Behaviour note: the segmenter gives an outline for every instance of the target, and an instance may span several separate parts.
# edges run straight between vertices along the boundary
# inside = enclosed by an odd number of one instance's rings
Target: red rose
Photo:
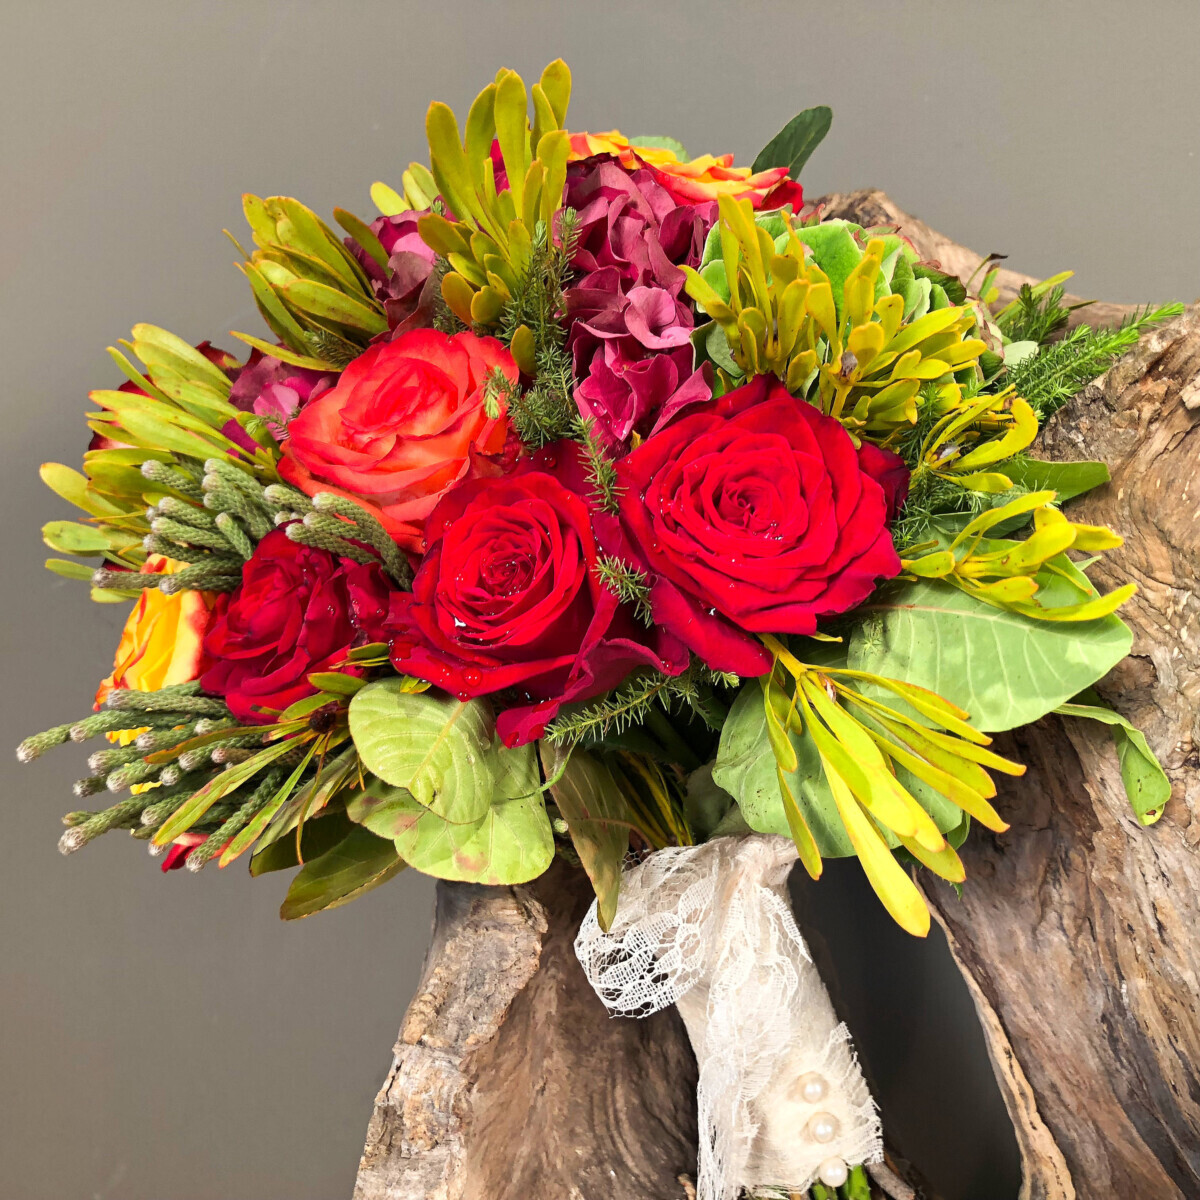
[[[651,577],[651,604],[655,621],[674,633],[713,668],[746,676],[763,674],[773,661],[753,633],[814,633],[820,617],[847,611],[868,597],[878,579],[896,576],[901,566],[886,525],[887,507],[884,490],[872,476],[879,467],[893,468],[895,456],[878,450],[861,457],[841,424],[791,394],[773,377],[762,376],[689,414],[653,436],[616,465],[622,491],[619,520],[598,518],[597,527],[608,550],[637,563]]]
[[[223,697],[237,719],[250,723],[271,722],[274,714],[316,690],[306,681],[309,673],[331,668],[355,645],[382,638],[390,589],[380,569],[292,542],[282,528],[268,533],[242,568],[242,584],[217,611],[203,647],[214,663],[200,679],[203,690]]]
[[[432,514],[427,525],[429,548],[416,575],[412,593],[395,593],[388,625],[393,634],[391,659],[397,670],[431,682],[464,698],[514,688],[530,703],[503,711],[497,729],[506,746],[519,745],[540,736],[563,702],[591,697],[618,685],[635,667],[649,665],[674,675],[686,668],[688,653],[672,635],[639,627],[628,608],[595,576],[597,551],[586,505],[575,485],[582,475],[575,443],[560,443],[537,454],[512,475],[465,482],[444,498]]]
[[[902,458],[896,454],[864,441],[859,448],[859,463],[862,470],[878,482],[884,491],[887,508],[887,519],[890,523],[907,499],[910,473]]]
[[[488,417],[484,401],[486,378],[497,367],[513,382],[519,377],[516,365],[501,341],[464,332],[453,336],[423,328],[372,347],[348,365],[334,388],[311,400],[289,425],[280,474],[309,495],[327,491],[346,496],[372,509],[399,544],[410,550],[421,551],[425,519],[447,489],[471,474],[478,455],[496,455],[503,449],[509,431],[506,416]]]

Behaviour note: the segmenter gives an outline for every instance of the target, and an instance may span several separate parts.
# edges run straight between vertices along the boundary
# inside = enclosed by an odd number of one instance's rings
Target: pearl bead
[[[828,1093],[828,1085],[824,1077],[815,1072],[809,1072],[802,1075],[794,1081],[791,1090],[792,1097],[803,1101],[807,1104],[816,1104],[823,1100]]]
[[[838,1157],[830,1157],[820,1164],[818,1171],[818,1177],[821,1183],[827,1187],[839,1187],[846,1183],[849,1174],[847,1165],[844,1160]]]
[[[839,1125],[837,1120],[832,1114],[825,1112],[820,1112],[813,1115],[807,1126],[807,1132],[810,1139],[816,1142],[824,1144],[833,1141],[839,1131]]]

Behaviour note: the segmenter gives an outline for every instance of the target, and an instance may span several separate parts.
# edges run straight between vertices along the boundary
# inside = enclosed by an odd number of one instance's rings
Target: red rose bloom
[[[391,659],[398,671],[429,681],[464,698],[515,687],[530,703],[508,708],[498,718],[498,733],[507,746],[519,745],[540,736],[563,702],[587,698],[616,686],[637,666],[650,665],[673,675],[683,671],[689,658],[685,649],[671,634],[639,627],[628,608],[594,574],[597,552],[586,503],[577,492],[582,473],[574,443],[559,443],[532,457],[514,475],[469,481],[441,500],[428,522],[429,549],[416,575],[412,593],[394,593],[388,626],[393,634]]]
[[[335,387],[312,400],[289,424],[280,475],[311,496],[326,491],[346,496],[372,509],[399,544],[412,551],[421,551],[425,518],[448,488],[470,475],[479,455],[497,455],[503,448],[509,431],[506,416],[488,417],[484,401],[486,377],[497,368],[513,382],[519,377],[516,365],[501,341],[464,332],[451,336],[431,329],[419,329],[372,347],[348,365]]]
[[[713,668],[748,676],[768,671],[772,657],[751,633],[814,633],[819,617],[845,612],[865,600],[880,578],[894,577],[902,569],[886,525],[887,501],[875,474],[897,470],[897,456],[873,447],[861,455],[840,423],[793,396],[773,377],[762,376],[672,423],[616,464],[622,491],[619,517],[596,520],[607,549],[640,566],[651,577],[651,605],[655,621],[674,633]]]
[[[242,570],[242,584],[216,612],[203,646],[213,664],[200,679],[203,690],[223,697],[236,718],[247,723],[270,723],[274,714],[316,690],[306,681],[309,673],[331,668],[355,645],[380,639],[391,589],[378,566],[360,564],[325,551],[293,543],[281,528],[266,535]]]

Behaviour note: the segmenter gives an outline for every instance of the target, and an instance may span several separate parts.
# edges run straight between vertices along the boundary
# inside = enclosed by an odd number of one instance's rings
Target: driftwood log
[[[1123,611],[1135,634],[1133,654],[1101,686],[1106,699],[1143,729],[1174,783],[1172,796],[1158,825],[1143,829],[1132,817],[1106,729],[1053,717],[1007,737],[1000,749],[1029,764],[1027,776],[1006,784],[997,802],[1012,828],[999,838],[976,829],[962,852],[969,876],[961,901],[936,881],[926,891],[972,995],[1017,1138],[1024,1169],[1020,1200],[1197,1200],[1200,1188],[1200,621],[1200,306],[1147,337],[1103,378],[1075,398],[1043,431],[1037,455],[1047,458],[1101,458],[1111,466],[1113,482],[1076,502],[1077,520],[1111,525],[1128,540],[1093,570],[1104,590],[1132,578],[1141,590]],[[695,1064],[681,1022],[672,1010],[643,1021],[609,1019],[586,983],[570,946],[591,895],[583,875],[561,864],[529,887],[494,889],[439,883],[433,940],[420,987],[404,1019],[389,1076],[376,1101],[354,1196],[361,1200],[686,1200],[695,1163]],[[880,191],[826,196],[826,212],[868,225],[899,225],[923,257],[966,279],[981,259],[900,210]],[[876,1169],[878,1194],[905,1200],[925,1194],[910,1172]],[[1097,324],[1119,320],[1127,306],[1097,304],[1077,315]],[[1029,278],[1003,269],[996,283],[1007,297]]]

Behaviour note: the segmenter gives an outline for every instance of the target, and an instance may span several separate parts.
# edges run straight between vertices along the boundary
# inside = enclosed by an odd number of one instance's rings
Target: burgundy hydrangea
[[[569,169],[565,202],[579,213],[579,242],[572,264],[581,275],[565,296],[572,327],[569,340],[578,385],[575,398],[582,414],[593,421],[597,432],[616,447],[625,447],[634,433],[646,436],[685,406],[711,398],[711,380],[707,367],[694,370],[690,339],[694,324],[691,310],[681,297],[685,278],[681,265],[697,265],[717,211],[717,204],[681,205],[644,168],[630,172],[608,157],[577,163]]]
[[[304,406],[336,383],[339,374],[298,367],[254,349],[245,365],[236,374],[230,393],[230,401],[239,411],[253,413],[266,419],[277,439],[282,440],[286,435],[286,425]],[[252,453],[258,446],[236,420],[230,420],[223,429],[224,435]]]
[[[418,221],[429,210],[421,210],[380,217],[369,226],[389,257],[386,270],[352,238],[346,238],[346,244],[367,275],[377,300],[383,305],[389,324],[389,337],[396,337],[412,329],[431,324],[434,296],[430,280],[436,256],[418,234]]]

